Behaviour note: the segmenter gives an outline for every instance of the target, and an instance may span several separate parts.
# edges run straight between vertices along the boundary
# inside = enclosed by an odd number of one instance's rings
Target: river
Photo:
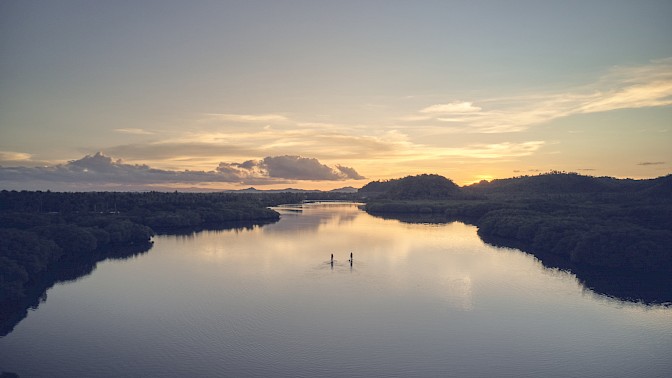
[[[535,258],[518,250],[489,246],[478,237],[475,227],[456,222],[447,224],[407,223],[370,216],[354,204],[319,203],[279,207],[282,219],[274,224],[219,231],[206,231],[184,236],[157,236],[150,251],[125,260],[107,260],[100,263],[92,274],[75,281],[58,284],[48,291],[47,300],[18,324],[12,333],[0,339],[0,371],[17,373],[20,377],[119,377],[248,376],[275,377],[354,376],[585,377],[664,377],[672,373],[672,308],[625,302],[596,294],[582,286],[572,273],[545,267]]]

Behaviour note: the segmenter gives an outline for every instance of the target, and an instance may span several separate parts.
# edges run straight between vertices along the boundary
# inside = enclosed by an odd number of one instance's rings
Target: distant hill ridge
[[[425,174],[384,181],[378,181],[370,182],[359,190],[361,194],[392,199],[442,199],[465,195],[507,194],[512,195],[534,194],[593,193],[617,193],[638,192],[642,194],[660,197],[672,197],[672,174],[654,179],[637,180],[633,179],[619,179],[611,177],[596,177],[564,172],[553,171],[533,176],[524,176],[486,181],[462,187],[457,186],[451,180],[437,174]]]
[[[654,179],[639,180],[629,179],[619,179],[611,177],[597,177],[581,175],[577,173],[570,173],[553,171],[535,176],[523,176],[505,179],[498,179],[488,182],[481,182],[464,188],[475,192],[494,193],[548,193],[587,193],[610,192],[628,192],[639,191],[663,184],[667,179],[669,189],[672,175]]]
[[[607,277],[620,277],[618,271],[639,275],[636,281],[640,281],[641,272],[655,272],[652,278],[671,277],[672,267],[672,175],[651,179],[640,180],[585,176],[574,173],[551,172],[535,176],[525,176],[480,183],[459,188],[449,180],[437,175],[410,176],[402,179],[370,183],[359,192],[365,199],[367,212],[380,215],[385,214],[406,217],[429,215],[432,220],[464,220],[477,226],[479,234],[484,241],[494,244],[517,248],[533,254],[550,265],[579,272],[585,272],[595,269],[609,272]],[[672,291],[667,291],[662,301],[672,301]],[[670,287],[668,278],[661,281]]]
[[[343,187],[326,191],[315,189],[300,189],[296,188],[274,189],[257,189],[253,187],[237,190],[226,190],[221,192],[226,193],[288,193],[357,193],[358,189],[351,186]]]

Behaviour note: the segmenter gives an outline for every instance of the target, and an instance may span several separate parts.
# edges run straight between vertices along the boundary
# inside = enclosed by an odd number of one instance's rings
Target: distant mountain
[[[396,179],[385,181],[378,181],[370,182],[359,190],[359,194],[382,198],[403,200],[420,199],[441,199],[452,198],[461,193],[461,189],[451,180],[439,175],[433,174],[423,174],[415,176],[408,176],[400,179]]]
[[[359,189],[356,188],[351,186],[346,186],[348,187],[339,188],[331,190],[328,192],[335,193],[357,193]]]
[[[227,193],[313,193],[322,192],[319,190],[309,190],[293,188],[277,189],[270,189],[266,190],[258,189],[252,187],[244,189],[236,190],[226,190],[222,192]]]
[[[278,189],[271,189],[267,190],[257,189],[253,187],[237,190],[227,190],[223,192],[228,193],[357,193],[358,189],[351,186],[339,188],[327,191],[317,190],[292,188]]]

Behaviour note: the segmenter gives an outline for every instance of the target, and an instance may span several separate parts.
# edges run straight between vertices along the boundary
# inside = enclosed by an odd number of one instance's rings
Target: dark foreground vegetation
[[[45,297],[46,290],[58,282],[73,280],[92,272],[98,262],[110,258],[128,258],[151,249],[151,238],[155,233],[180,234],[206,229],[222,229],[243,227],[277,221],[280,215],[267,207],[284,203],[296,203],[316,195],[308,193],[241,194],[221,193],[134,193],[102,192],[74,193],[1,191],[0,196],[0,336],[6,335],[26,314],[27,308],[36,307]],[[326,196],[338,200],[345,195],[336,193]]]
[[[481,183],[460,188],[447,179],[436,175],[423,175],[388,181],[371,183],[360,189],[360,194],[365,196],[369,213],[408,220],[418,216],[435,221],[460,220],[478,226],[481,238],[491,244],[518,248],[535,255],[546,265],[571,270],[588,286],[599,292],[625,299],[659,303],[672,301],[672,175],[650,180],[622,180],[611,178],[598,178],[569,173],[553,172],[536,176],[527,176]]]

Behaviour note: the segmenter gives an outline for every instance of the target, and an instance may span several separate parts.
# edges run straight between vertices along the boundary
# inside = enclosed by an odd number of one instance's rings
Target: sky
[[[145,1],[4,1],[0,2],[0,189],[59,190],[191,190],[304,188],[327,190],[423,173],[438,173],[462,185],[485,180],[535,174],[556,170],[622,178],[654,178],[672,173],[672,1],[538,1],[291,1]]]

